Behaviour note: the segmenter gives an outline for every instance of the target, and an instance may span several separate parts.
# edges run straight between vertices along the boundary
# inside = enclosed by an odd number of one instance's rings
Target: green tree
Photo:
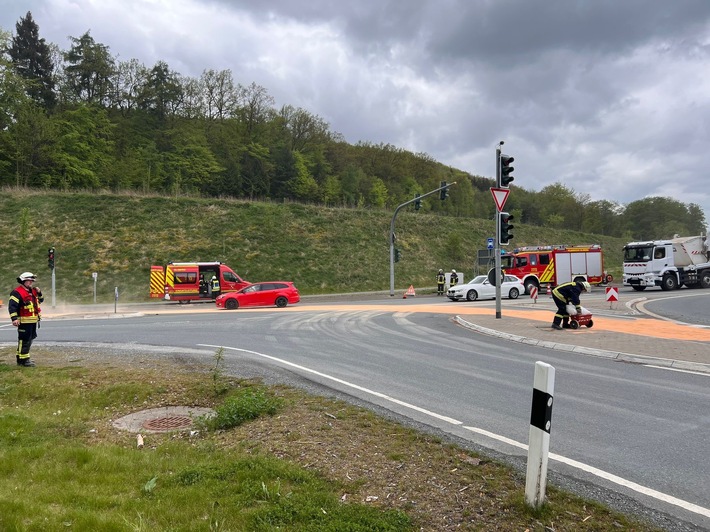
[[[11,35],[0,29],[0,182],[6,182],[12,172],[14,157],[14,144],[10,131],[10,127],[14,123],[21,107],[29,103],[29,98],[25,91],[25,80],[15,70],[9,57],[5,53],[9,46]]]
[[[166,132],[170,143],[168,148],[163,154],[163,168],[166,186],[169,191],[174,194],[198,192],[201,188],[217,174],[223,170],[209,148],[207,140],[202,130],[187,124],[180,124],[180,127],[176,127]]]
[[[21,17],[16,26],[16,33],[12,40],[9,52],[14,67],[18,74],[28,81],[26,88],[28,94],[34,101],[48,109],[52,109],[56,102],[56,96],[54,92],[53,64],[49,47],[44,39],[39,37],[39,28],[32,18],[32,14],[28,11],[25,17]]]
[[[56,145],[56,134],[54,126],[42,107],[33,101],[28,99],[16,108],[15,119],[6,131],[12,147],[11,158],[15,179],[15,185],[24,187],[41,186],[46,186],[52,171],[54,171],[54,160]]]
[[[326,205],[338,205],[342,203],[342,186],[337,176],[331,175],[325,178],[325,180],[321,188],[321,201]]]
[[[360,195],[361,183],[365,181],[366,177],[363,170],[355,165],[351,165],[345,169],[340,178],[342,192],[345,205],[350,206],[356,206],[360,201]]]
[[[284,127],[288,133],[289,147],[293,150],[297,150],[304,153],[308,153],[329,139],[329,126],[323,119],[301,108],[296,108],[290,105],[284,105],[279,113],[279,117],[283,120]]]
[[[649,197],[629,203],[623,213],[623,219],[625,223],[625,228],[635,239],[646,240],[665,238],[671,238],[676,234],[683,236],[688,236],[704,232],[705,220],[700,208],[696,205],[692,204],[688,206],[674,199],[665,197]]]
[[[576,197],[574,191],[560,183],[554,183],[543,188],[539,195],[539,199],[543,204],[541,214],[544,225],[557,228],[565,228],[573,230],[581,230],[581,221],[577,213],[580,209],[580,203]]]
[[[242,157],[240,162],[240,166],[242,170],[243,186],[245,195],[251,199],[268,196],[270,192],[272,175],[274,166],[270,159],[268,148],[256,142],[251,142],[242,149]]]
[[[66,85],[65,90],[69,101],[107,106],[110,104],[113,88],[112,80],[115,76],[115,60],[111,55],[108,46],[95,42],[88,31],[78,38],[68,37],[72,43],[71,49],[64,54],[65,63],[64,72]]]
[[[200,81],[205,112],[208,119],[213,120],[221,120],[235,116],[239,101],[239,93],[234,83],[231,70],[216,71],[211,69],[203,71]]]
[[[319,191],[318,185],[313,177],[308,170],[304,156],[298,151],[293,151],[295,175],[288,183],[290,191],[296,199],[307,201],[313,201],[317,199]]]
[[[110,84],[112,89],[111,103],[111,107],[122,111],[125,115],[138,108],[140,95],[143,88],[146,84],[148,79],[148,69],[136,59],[130,59],[132,60],[119,62],[113,73]]]
[[[623,210],[619,204],[606,200],[601,200],[586,204],[584,208],[585,212],[582,227],[582,231],[601,235],[614,236],[621,236],[622,233],[618,223],[619,212]]]
[[[387,204],[388,194],[388,190],[386,185],[383,180],[378,177],[372,179],[370,188],[367,195],[367,198],[369,205],[380,208],[384,208]]]
[[[56,118],[58,148],[55,154],[56,170],[48,184],[64,189],[88,188],[93,189],[108,185],[108,170],[112,162],[113,143],[112,136],[113,125],[108,118],[106,110],[86,105],[79,105],[77,108],[63,111]]]
[[[183,100],[183,89],[179,74],[170,70],[169,66],[164,61],[159,61],[150,71],[141,95],[141,104],[143,109],[148,109],[162,124],[167,117],[175,116],[180,108]]]
[[[274,98],[268,94],[267,89],[254,83],[246,87],[239,85],[237,89],[238,93],[238,117],[245,126],[247,135],[250,140],[254,140],[261,126],[271,119],[273,112]]]

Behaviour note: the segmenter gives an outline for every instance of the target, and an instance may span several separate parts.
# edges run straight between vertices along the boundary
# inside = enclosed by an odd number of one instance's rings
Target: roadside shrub
[[[241,388],[225,400],[224,404],[216,408],[216,414],[202,422],[207,430],[226,430],[240,425],[247,421],[255,419],[263,415],[274,415],[282,407],[282,400],[270,394],[263,388]]]

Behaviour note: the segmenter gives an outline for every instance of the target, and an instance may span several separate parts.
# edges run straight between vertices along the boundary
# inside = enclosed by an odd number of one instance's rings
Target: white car
[[[450,288],[447,293],[447,297],[453,301],[463,300],[474,301],[478,299],[495,298],[496,292],[496,287],[489,282],[487,275],[479,275],[467,283]],[[519,295],[525,293],[525,288],[521,281],[518,277],[511,275],[505,275],[504,281],[501,286],[501,297],[507,297],[511,299],[517,299]]]

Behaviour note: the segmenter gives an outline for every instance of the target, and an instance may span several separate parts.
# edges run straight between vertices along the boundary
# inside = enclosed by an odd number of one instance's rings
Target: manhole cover
[[[142,427],[147,430],[159,432],[177,430],[188,428],[192,425],[192,418],[185,416],[168,416],[146,420],[142,425]]]
[[[162,432],[177,431],[190,428],[196,418],[213,416],[216,413],[211,408],[183,406],[168,406],[144,410],[123,416],[113,422],[113,426],[121,430],[126,430],[137,433],[144,431],[153,432]]]

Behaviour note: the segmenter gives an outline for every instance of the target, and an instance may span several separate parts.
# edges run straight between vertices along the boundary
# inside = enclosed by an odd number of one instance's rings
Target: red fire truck
[[[529,246],[516,249],[511,253],[501,256],[501,264],[506,273],[519,277],[522,281],[528,295],[533,287],[554,286],[571,281],[587,281],[593,285],[605,284],[611,280],[604,270],[602,248],[598,245],[574,246],[557,245],[553,246]]]
[[[170,262],[165,267],[158,265],[151,266],[150,283],[150,297],[186,303],[193,301],[208,301],[212,299],[211,280],[214,275],[218,279],[221,293],[236,291],[251,284],[237,275],[229,266],[220,262],[198,262],[186,263]]]

